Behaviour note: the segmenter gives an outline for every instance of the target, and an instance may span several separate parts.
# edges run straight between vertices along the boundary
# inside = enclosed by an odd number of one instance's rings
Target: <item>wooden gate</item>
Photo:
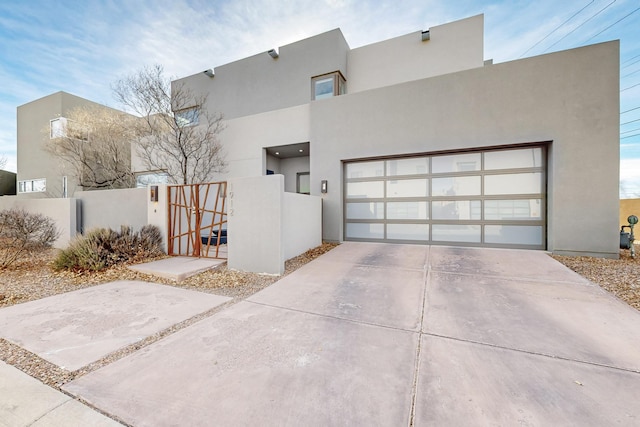
[[[168,251],[169,255],[227,259],[227,232],[226,228],[227,220],[225,203],[227,186],[227,182],[215,182],[214,183],[183,185],[171,185],[167,187],[168,195],[168,228],[169,232],[168,245]]]

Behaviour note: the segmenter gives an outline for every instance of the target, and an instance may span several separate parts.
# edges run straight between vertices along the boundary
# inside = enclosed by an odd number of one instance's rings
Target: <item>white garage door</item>
[[[384,241],[475,246],[512,247],[545,249],[545,149],[541,146],[523,148],[351,162],[345,162],[344,239],[359,241]]]

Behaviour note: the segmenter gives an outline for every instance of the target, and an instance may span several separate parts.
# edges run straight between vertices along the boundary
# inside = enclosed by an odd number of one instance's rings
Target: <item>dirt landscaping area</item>
[[[635,308],[640,310],[640,245],[635,245],[636,258],[631,258],[629,250],[621,250],[619,259],[609,259],[586,257],[577,257],[553,256],[553,258],[584,277],[608,291]]]
[[[130,270],[124,265],[113,267],[101,272],[87,272],[53,271],[49,264],[57,252],[54,248],[43,252],[31,255],[8,268],[0,271],[0,307],[8,306],[117,280],[140,280],[166,284],[243,299],[268,286],[280,278],[274,276],[240,272],[228,270],[224,265],[215,270],[203,273],[178,283],[174,281],[144,274]],[[631,258],[628,250],[620,251],[620,259],[609,259],[581,257],[552,256],[558,261],[574,271],[612,293],[640,311],[640,245],[636,245],[636,259]],[[326,243],[286,262],[285,275],[332,249],[336,244]]]

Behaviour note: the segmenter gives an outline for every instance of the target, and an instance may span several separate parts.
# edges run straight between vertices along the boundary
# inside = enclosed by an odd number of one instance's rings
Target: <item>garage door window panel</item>
[[[429,241],[429,224],[409,224],[387,224],[387,239],[407,241]]]
[[[365,202],[363,203],[348,203],[346,212],[347,216],[347,219],[384,219],[384,202]]]
[[[352,182],[347,184],[347,199],[357,199],[380,198],[384,198],[384,181],[369,181],[367,182]]]
[[[405,202],[386,202],[387,212],[387,219],[401,219],[422,220],[426,220],[429,218],[428,207],[428,202],[424,201],[409,201]]]
[[[384,239],[384,224],[378,223],[347,223],[346,228],[346,232],[347,238],[364,239]]]
[[[491,175],[484,176],[484,187],[485,195],[497,195],[520,194],[540,194],[542,191],[542,173],[538,172],[532,173],[507,174]]]
[[[481,195],[481,176],[463,176],[459,177],[432,178],[432,194],[434,197],[441,196],[470,196]]]
[[[399,180],[387,181],[387,197],[391,198],[414,197],[428,197],[428,179],[406,179],[404,180]]]

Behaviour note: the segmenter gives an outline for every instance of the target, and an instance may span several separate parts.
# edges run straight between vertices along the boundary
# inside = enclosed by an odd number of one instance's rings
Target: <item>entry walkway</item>
[[[640,313],[540,252],[528,251],[356,243],[345,243],[250,298],[226,308],[131,355],[64,385],[64,391],[132,426],[205,425],[308,425],[312,426],[341,425],[638,425],[640,418]]]
[[[135,354],[69,383],[64,390],[135,426],[190,425],[574,425],[637,425],[640,420],[640,373],[640,314],[542,253],[525,251],[353,243],[345,243],[265,290]]]

